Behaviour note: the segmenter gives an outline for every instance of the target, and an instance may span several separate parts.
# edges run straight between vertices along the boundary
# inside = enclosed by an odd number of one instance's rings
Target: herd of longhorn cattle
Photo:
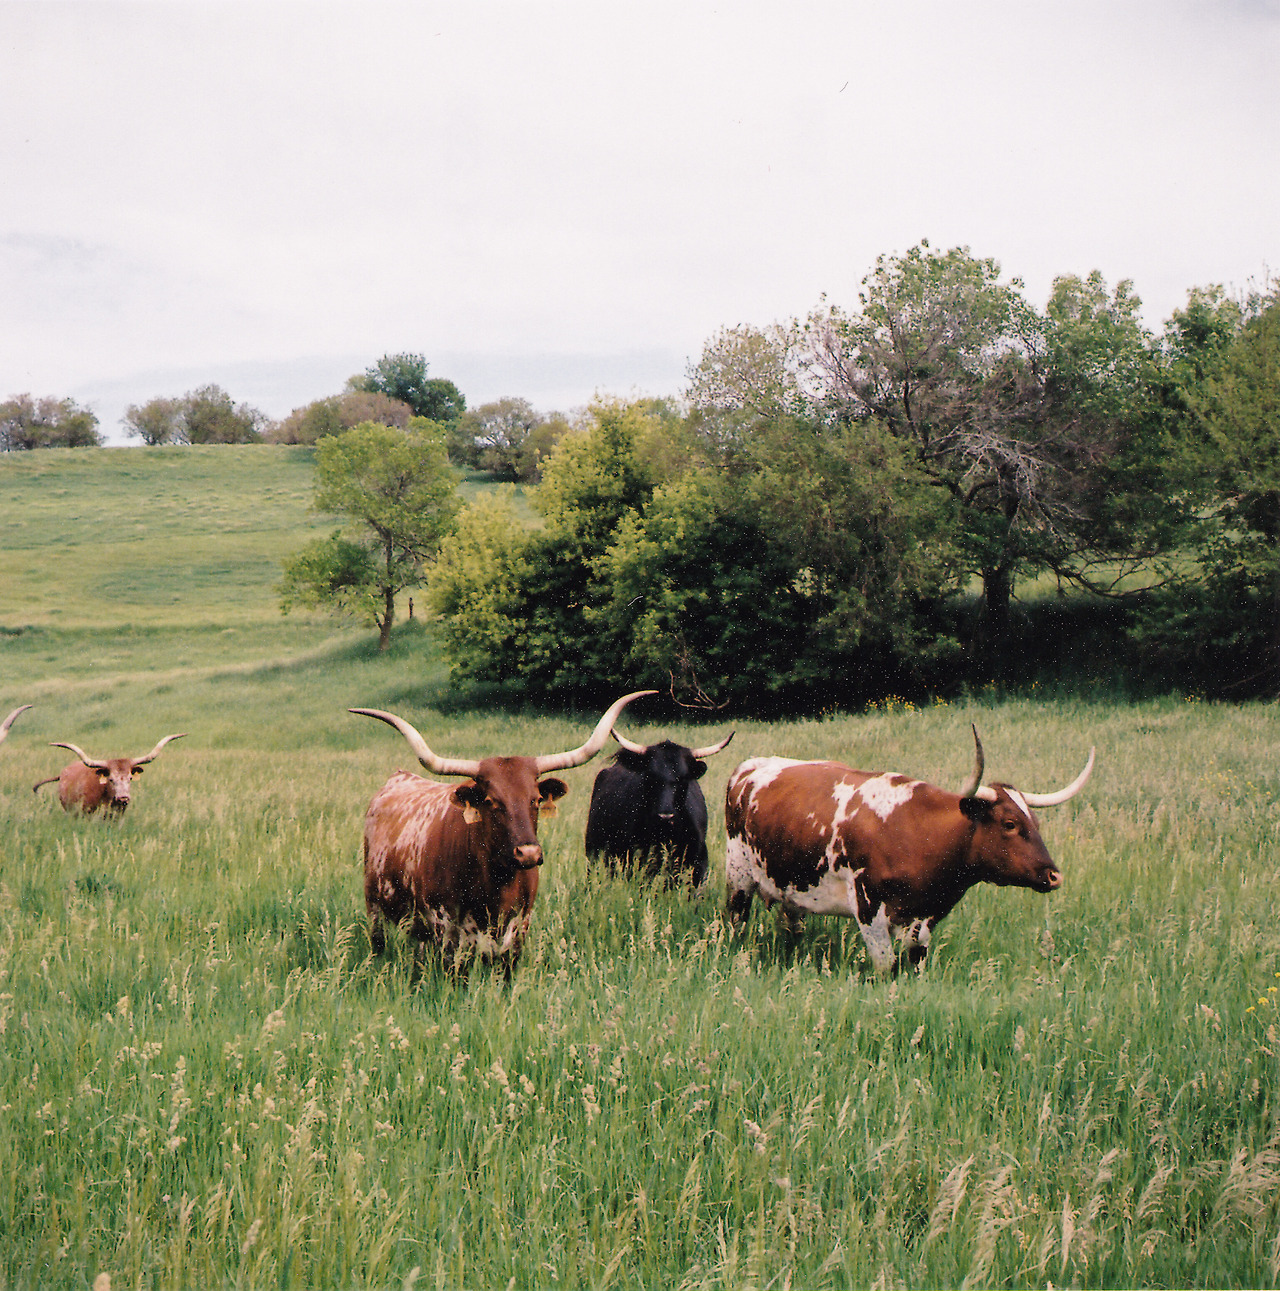
[[[581,766],[599,754],[612,733],[621,749],[595,779],[584,841],[589,863],[703,886],[708,870],[706,803],[698,784],[709,758],[725,748],[734,736],[695,750],[667,741],[641,746],[615,731],[624,707],[655,690],[641,690],[616,699],[583,744],[565,753],[461,759],[439,756],[407,720],[383,710],[354,708],[349,712],[383,721],[401,733],[425,770],[461,781],[449,785],[397,770],[372,798],[364,823],[364,886],[371,944],[381,954],[385,922],[400,926],[421,942],[435,942],[447,965],[462,965],[472,957],[499,961],[510,976],[527,934],[544,855],[537,836],[538,820],[552,815],[569,786],[549,773]],[[1058,805],[1077,795],[1092,774],[1094,750],[1078,778],[1056,793],[1032,794],[1003,783],[983,785],[984,752],[976,729],[974,770],[957,794],[897,773],[859,771],[838,762],[765,757],[743,761],[728,778],[725,803],[727,911],[733,924],[745,922],[755,894],[789,918],[829,913],[855,919],[876,972],[895,972],[902,957],[915,966],[925,958],[933,929],[977,882],[1052,892],[1063,878],[1043,843],[1032,808]],[[73,743],[54,742],[80,759],[32,788],[57,780],[64,810],[119,815],[131,803],[130,781],[179,734],[172,734],[139,758],[92,759]],[[32,705],[22,705],[0,724],[1,743],[18,717]]]

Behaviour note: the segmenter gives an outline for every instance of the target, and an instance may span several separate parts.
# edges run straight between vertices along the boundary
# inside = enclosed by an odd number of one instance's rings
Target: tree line
[[[514,396],[470,410],[454,383],[430,377],[423,355],[387,355],[336,394],[251,431],[261,440],[317,445],[317,509],[352,522],[286,560],[281,608],[329,606],[365,617],[388,643],[398,594],[423,581],[458,681],[522,698],[592,704],[619,685],[658,685],[689,706],[793,711],[1059,676],[1234,696],[1275,693],[1280,680],[1280,296],[1274,284],[1242,294],[1197,287],[1157,334],[1144,327],[1132,284],[1064,274],[1039,310],[993,260],[925,243],[878,261],[852,307],[821,300],[809,314],[763,327],[727,327],[707,342],[679,398],[600,402],[573,417],[541,413]],[[193,410],[198,394],[221,410],[222,426],[252,415],[205,390],[128,411],[144,442],[221,442]],[[458,467],[523,484],[541,523],[533,527],[501,491],[461,508],[453,488]]]
[[[526,529],[501,498],[469,506],[429,575],[430,598],[457,676],[511,694],[586,703],[619,684],[660,686],[687,705],[777,711],[855,705],[886,694],[946,693],[962,685],[1017,684],[1064,671],[1124,687],[1181,686],[1234,697],[1275,692],[1280,673],[1280,300],[1274,288],[1236,298],[1218,288],[1193,290],[1159,336],[1144,328],[1131,283],[1109,287],[1099,275],[1059,277],[1042,312],[990,260],[923,244],[877,263],[853,309],[822,301],[809,315],[764,328],[730,327],[711,339],[690,371],[683,401],[602,404],[558,443],[530,496],[543,527]]]

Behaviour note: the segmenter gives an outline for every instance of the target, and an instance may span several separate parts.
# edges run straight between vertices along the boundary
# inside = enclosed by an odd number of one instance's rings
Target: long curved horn
[[[708,758],[721,751],[728,745],[736,732],[731,731],[723,740],[716,744],[691,750],[693,758],[701,760]]]
[[[480,761],[444,758],[434,753],[417,730],[407,721],[386,711],[360,708],[350,708],[349,712],[378,719],[396,728],[405,738],[417,756],[422,766],[438,775],[450,775],[474,777],[479,773]]]
[[[19,716],[33,705],[23,705],[13,710],[0,725],[0,741],[3,741],[7,736],[10,728],[18,716]]]
[[[622,748],[633,753],[643,755],[647,753],[650,746],[646,745],[642,745],[631,741],[614,729],[612,733],[613,738],[619,743]]]
[[[172,740],[185,737],[186,733],[168,735],[161,739],[149,753],[143,756],[132,760],[134,766],[142,765],[150,762],[155,759],[164,747]]]
[[[1023,792],[1022,797],[1030,807],[1044,807],[1058,805],[1072,798],[1085,786],[1091,775],[1095,758],[1095,748],[1091,747],[1087,762],[1082,772],[1066,787],[1054,793],[1046,794],[1035,794]]]
[[[660,692],[650,689],[631,693],[616,700],[601,718],[588,740],[576,749],[556,755],[541,755],[536,758],[536,770],[539,775],[556,770],[568,769],[582,765],[598,754],[603,747],[613,726],[624,707],[637,698]]]
[[[74,744],[67,742],[51,742],[51,746],[69,749],[77,755],[83,764],[92,769],[106,769],[108,764],[105,760],[98,760],[90,758],[84,751]]]
[[[959,791],[959,797],[966,798],[977,795],[985,766],[983,746],[976,730],[976,725],[971,724],[975,745],[975,762],[971,774]]]

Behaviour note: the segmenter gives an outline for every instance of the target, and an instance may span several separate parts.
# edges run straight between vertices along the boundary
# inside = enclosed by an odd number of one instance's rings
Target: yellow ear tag
[[[481,819],[481,813],[476,807],[469,803],[464,803],[462,808],[465,822],[469,825],[473,825],[479,823]]]
[[[556,799],[552,798],[547,798],[540,801],[539,814],[541,818],[552,818],[556,816],[558,812],[558,804]]]

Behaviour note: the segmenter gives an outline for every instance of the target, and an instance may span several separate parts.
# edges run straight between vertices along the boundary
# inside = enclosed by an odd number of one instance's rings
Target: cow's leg
[[[729,921],[733,924],[739,926],[745,923],[750,912],[754,893],[752,889],[734,890],[731,885],[728,889],[726,910]]]
[[[692,884],[694,889],[701,890],[705,884],[709,868],[709,856],[707,847],[704,842],[695,854],[692,872]]]
[[[751,908],[753,897],[757,889],[757,882],[752,869],[751,858],[746,845],[737,837],[730,837],[727,842],[725,859],[726,875],[726,911],[731,923],[737,925],[745,923]]]
[[[385,951],[385,936],[381,914],[378,910],[372,908],[368,909],[368,931],[372,953],[381,956]]]
[[[892,973],[896,967],[896,961],[887,908],[882,902],[876,908],[870,919],[864,921],[861,913],[855,916],[874,969],[879,974]]]
[[[902,944],[909,965],[922,970],[929,948],[933,920],[921,919],[912,923],[903,935]]]
[[[805,913],[780,901],[777,906],[776,920],[779,931],[792,936],[798,936],[803,933],[805,926]]]

